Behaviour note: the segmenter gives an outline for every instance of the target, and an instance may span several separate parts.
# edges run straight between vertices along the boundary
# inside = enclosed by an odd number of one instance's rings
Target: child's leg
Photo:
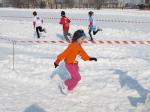
[[[100,29],[98,29],[95,31],[94,29],[93,34],[96,35],[99,30],[100,32]]]
[[[39,29],[39,27],[36,27],[37,38],[40,38]]]
[[[71,37],[71,33],[67,32],[67,36]]]
[[[44,31],[45,33],[45,29],[42,29],[41,25],[39,28],[40,33],[41,32],[43,32]]]
[[[69,27],[63,32],[65,32],[67,36],[71,37],[72,36],[70,32],[69,34]]]
[[[89,30],[89,34],[92,41],[93,40],[91,32],[93,30]]]
[[[73,90],[74,88],[81,79],[81,75],[80,77],[79,71],[78,64],[66,64],[66,67],[69,72],[71,76],[71,79],[65,81],[65,83],[68,87],[68,90]]]
[[[68,43],[69,41],[70,43],[70,41],[67,35],[68,35],[68,32],[64,32],[64,37]]]
[[[64,32],[68,35],[66,36],[71,36],[71,34],[69,32],[69,27],[64,30]]]

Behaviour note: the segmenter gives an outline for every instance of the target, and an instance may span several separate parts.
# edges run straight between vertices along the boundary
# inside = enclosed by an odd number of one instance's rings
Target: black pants
[[[38,27],[36,27],[37,38],[40,38],[40,36],[39,32],[42,32],[46,30],[42,29],[42,27],[40,26]]]
[[[68,36],[71,37],[71,34],[68,32],[63,32],[64,34],[64,38],[65,36],[66,41],[70,43],[70,38],[69,40]]]
[[[91,32],[93,30],[89,30],[89,34],[92,41],[93,40]],[[93,35],[96,35],[99,30],[98,29],[95,31],[93,31]]]

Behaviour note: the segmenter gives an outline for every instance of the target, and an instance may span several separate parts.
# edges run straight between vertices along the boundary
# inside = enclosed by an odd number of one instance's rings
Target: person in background
[[[63,26],[63,31],[64,37],[66,40],[66,41],[70,43],[70,39],[67,37],[70,36],[71,38],[71,34],[69,32],[69,25],[71,21],[70,20],[70,19],[65,16],[65,11],[61,11],[61,18],[59,23]]]
[[[68,48],[65,49],[62,53],[57,56],[57,58],[54,63],[55,68],[60,65],[58,64],[63,60],[65,61],[65,65],[70,75],[70,79],[63,81],[60,83],[60,88],[62,92],[62,93],[67,94],[68,92],[72,92],[80,80],[81,78],[79,71],[78,61],[76,61],[76,57],[79,55],[84,61],[93,61],[91,60],[97,61],[97,58],[93,57],[90,57],[84,50],[81,45],[86,37],[86,36],[83,30],[77,30],[74,34],[72,38],[72,42],[69,44]]]
[[[94,35],[98,34],[96,33],[103,30],[96,27],[96,22],[93,16],[94,16],[94,12],[90,11],[89,10],[88,16],[89,14],[89,29],[88,27],[89,31],[89,34],[91,39],[89,40],[93,41],[93,38],[91,33],[93,30],[93,35]]]
[[[33,27],[35,31],[36,29],[37,37],[38,38],[40,38],[40,32],[45,32],[46,34],[46,32],[45,28],[42,28],[43,20],[39,17],[37,16],[37,12],[35,10],[33,13],[34,18],[33,19]]]

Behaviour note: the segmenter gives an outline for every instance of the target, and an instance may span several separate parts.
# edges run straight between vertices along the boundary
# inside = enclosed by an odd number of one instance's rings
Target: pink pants
[[[80,76],[78,64],[66,64],[66,67],[68,71],[70,74],[70,76],[71,78],[65,81],[65,83],[68,87],[68,90],[73,90],[74,88],[81,79],[81,76]]]

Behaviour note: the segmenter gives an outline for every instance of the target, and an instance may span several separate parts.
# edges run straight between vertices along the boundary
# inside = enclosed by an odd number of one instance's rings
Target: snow
[[[84,48],[90,56],[97,57],[99,61],[95,62],[84,62],[79,58],[80,73],[82,78],[75,90],[73,94],[69,94],[65,96],[59,92],[58,85],[61,79],[65,80],[70,77],[68,75],[62,68],[63,62],[58,69],[55,69],[53,63],[55,60],[57,55],[63,51],[66,47],[66,45],[54,44],[20,44],[16,43],[15,48],[15,68],[13,71],[13,47],[12,43],[0,39],[0,108],[1,112],[79,112],[99,112],[97,111],[106,112],[150,112],[150,63],[150,45],[90,45],[83,45]],[[149,40],[150,33],[149,28],[150,23],[149,19],[150,15],[149,11],[130,10],[106,9],[101,10],[94,10],[96,19],[113,19],[149,22],[145,24],[127,23],[97,22],[97,25],[104,30],[93,38],[97,40],[102,39],[126,39],[126,40],[130,39]],[[7,39],[22,40],[37,40],[32,29],[32,11],[36,9],[25,9],[1,8],[0,11],[0,37],[3,37]],[[52,20],[47,17],[60,17],[60,9],[56,10],[44,9],[45,10],[37,9],[39,13],[44,19],[44,26],[47,30],[47,34],[40,39],[43,40],[63,40],[62,31],[62,26],[58,25],[58,20]],[[65,9],[70,18],[88,18],[87,13],[90,10],[84,9]],[[72,20],[70,32],[72,33],[78,29],[84,29],[87,34],[88,32],[88,21],[80,21]],[[24,18],[29,17],[31,18]]]

